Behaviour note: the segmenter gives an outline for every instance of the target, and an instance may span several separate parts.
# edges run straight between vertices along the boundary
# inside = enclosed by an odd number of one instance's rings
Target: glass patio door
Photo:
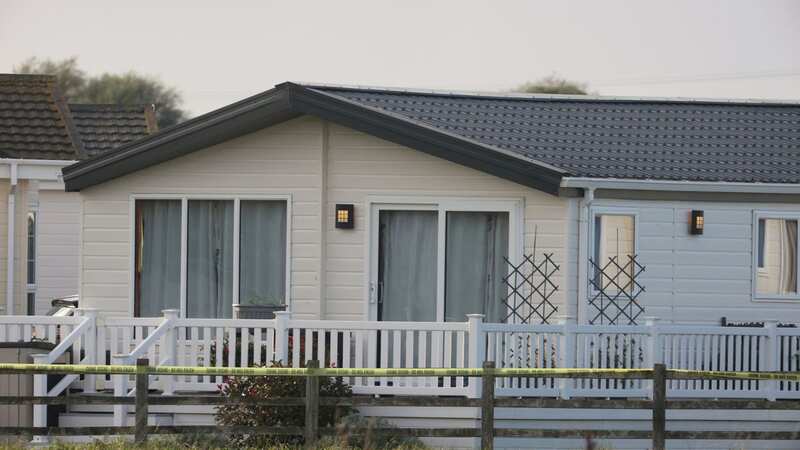
[[[386,207],[377,210],[377,304],[377,319],[383,321],[436,321],[437,315],[438,233],[438,212],[434,210],[415,210]]]

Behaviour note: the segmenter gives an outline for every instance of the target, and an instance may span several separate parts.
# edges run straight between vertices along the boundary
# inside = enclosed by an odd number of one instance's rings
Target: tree
[[[87,74],[78,67],[77,62],[77,57],[74,56],[60,61],[46,60],[40,60],[35,57],[29,58],[13,68],[14,73],[21,74],[48,74],[55,75],[58,88],[62,95],[66,98],[79,97],[86,84],[87,78]]]
[[[533,82],[528,82],[514,89],[513,92],[532,93],[555,94],[585,95],[588,93],[586,84],[568,80],[556,75],[550,75]]]
[[[182,97],[175,88],[166,86],[157,78],[136,73],[132,71],[122,74],[105,73],[98,76],[89,76],[78,67],[76,56],[61,61],[45,60],[30,58],[14,68],[14,73],[43,74],[55,75],[60,92],[69,101],[75,103],[96,103],[126,105],[154,104],[156,108],[156,118],[160,129],[170,126],[186,119],[186,112],[180,108]]]

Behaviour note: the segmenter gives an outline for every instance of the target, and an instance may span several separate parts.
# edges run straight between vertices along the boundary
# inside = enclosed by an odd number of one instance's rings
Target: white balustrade
[[[176,310],[166,310],[161,318],[98,317],[95,311],[83,311],[71,318],[0,316],[0,340],[42,340],[58,345],[56,353],[70,355],[73,362],[134,364],[136,358],[147,357],[151,364],[208,367],[237,367],[280,364],[300,368],[313,358],[326,367],[359,368],[450,368],[481,367],[485,360],[494,361],[498,368],[649,368],[660,362],[673,369],[735,371],[800,371],[800,329],[780,326],[769,320],[764,327],[733,327],[662,324],[650,318],[638,326],[580,325],[570,318],[555,324],[534,325],[483,323],[481,315],[470,315],[464,323],[349,321],[292,319],[290,312],[279,312],[270,320],[210,319],[179,318]],[[647,397],[651,391],[648,380],[555,379],[544,377],[497,377],[495,391],[498,396],[595,397]],[[740,380],[669,380],[669,397],[800,399],[800,382]],[[480,391],[480,380],[461,377],[391,377],[351,378],[346,380],[357,394],[476,396]],[[203,375],[153,377],[166,396],[176,392],[217,391],[224,377]],[[117,376],[96,384],[92,377],[84,377],[83,390],[114,387],[118,395],[131,395],[128,376]],[[75,376],[61,383],[58,388],[78,387]]]

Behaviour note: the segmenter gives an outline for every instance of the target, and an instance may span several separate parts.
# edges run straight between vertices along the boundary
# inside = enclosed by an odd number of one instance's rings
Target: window
[[[519,204],[513,201],[487,201],[483,202],[445,202],[437,204],[378,204],[373,206],[373,278],[377,292],[375,319],[387,321],[464,321],[467,314],[484,314],[486,322],[503,322],[509,313],[504,301],[509,292],[503,278],[508,274],[507,258],[516,259],[517,227],[514,222]]]
[[[137,316],[160,316],[163,309],[171,308],[180,309],[185,317],[208,318],[231,318],[233,304],[284,305],[287,301],[287,271],[286,267],[288,214],[286,200],[226,199],[185,198],[181,199],[136,199],[136,278],[134,297],[134,311]]]
[[[798,267],[797,263],[798,245],[798,219],[794,218],[772,217],[757,217],[756,223],[757,229],[757,236],[755,261],[757,269],[757,275],[755,279],[755,292],[757,296],[768,297],[797,296],[797,287]]]
[[[758,219],[757,224],[758,229],[757,254],[757,267],[761,269],[765,268],[765,249],[766,227],[766,219]]]
[[[593,275],[595,282],[594,289],[600,288],[611,291],[628,290],[633,288],[631,283],[634,267],[630,262],[630,257],[635,255],[636,241],[636,216],[631,214],[599,213],[594,216],[594,234],[592,259],[602,270],[595,268]],[[621,269],[627,269],[630,273],[625,275]]]
[[[28,315],[35,315],[36,282],[37,276],[36,270],[37,252],[37,213],[34,211],[30,211],[27,217],[27,259],[26,263],[27,269],[26,281],[27,287],[26,294],[26,306]]]

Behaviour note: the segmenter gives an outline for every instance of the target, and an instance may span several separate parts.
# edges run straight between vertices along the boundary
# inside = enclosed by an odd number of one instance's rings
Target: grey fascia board
[[[636,179],[602,178],[574,177],[565,177],[561,183],[561,188],[589,188],[611,190],[649,191],[678,192],[707,192],[730,193],[775,194],[800,194],[800,184],[776,183],[715,182],[647,179],[640,180]]]
[[[163,130],[149,137],[125,145],[115,150],[64,168],[62,171],[67,191],[76,191],[155,164],[210,146],[244,133],[247,123],[238,123],[234,118],[249,117],[250,122],[255,122],[252,131],[269,125],[268,119],[280,116],[283,121],[293,115],[284,89],[273,89],[172,127]],[[173,151],[164,151],[165,147]]]

